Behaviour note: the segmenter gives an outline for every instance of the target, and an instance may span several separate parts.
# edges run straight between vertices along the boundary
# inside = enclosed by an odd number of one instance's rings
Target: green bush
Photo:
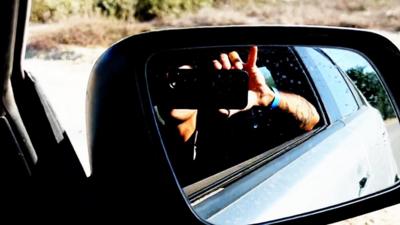
[[[133,19],[135,11],[135,7],[138,2],[138,0],[117,0],[119,1],[113,0],[96,0],[94,7],[95,7],[95,10],[100,11],[101,14],[107,16],[107,17],[111,17],[119,19],[128,20]]]
[[[178,15],[183,12],[188,11],[192,11],[200,8],[207,5],[211,5],[213,2],[213,0],[138,0],[137,5],[136,3],[135,17],[140,20],[144,21],[146,20],[150,20],[156,17],[161,17],[168,14],[171,15]]]
[[[98,13],[107,17],[125,20],[139,19],[140,20],[149,20],[169,14],[177,15],[183,12],[195,10],[207,5],[210,5],[215,1],[211,0],[87,0],[83,1],[73,0],[33,0],[32,4],[31,21],[46,23],[44,22],[56,21],[74,15],[90,15]]]
[[[377,74],[373,72],[365,72],[363,67],[357,67],[347,70],[346,72],[366,98],[371,105],[379,110],[383,118],[386,119],[393,117],[395,117],[395,113],[392,105],[388,97],[384,88],[378,78]]]
[[[32,3],[31,16],[30,20],[34,22],[40,22],[44,23],[47,22],[60,20],[72,15],[76,15],[89,14],[93,12],[93,0],[78,1],[76,0],[33,0]]]

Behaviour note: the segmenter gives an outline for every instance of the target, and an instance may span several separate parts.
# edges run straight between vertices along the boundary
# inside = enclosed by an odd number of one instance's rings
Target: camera
[[[248,74],[242,70],[210,70],[188,69],[176,69],[167,73],[166,78],[165,89],[167,90],[163,99],[171,108],[196,109],[207,107],[208,108],[242,109],[247,106],[248,86]]]

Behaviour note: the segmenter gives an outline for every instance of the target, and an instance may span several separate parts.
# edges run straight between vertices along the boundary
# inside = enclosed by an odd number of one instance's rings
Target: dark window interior
[[[174,132],[174,127],[168,125],[167,110],[163,106],[163,94],[166,90],[166,86],[162,84],[166,72],[177,68],[183,65],[190,65],[194,68],[213,68],[212,60],[219,58],[220,53],[227,53],[234,50],[238,52],[244,62],[247,61],[248,47],[220,47],[218,48],[205,48],[171,51],[156,54],[149,61],[147,68],[147,73],[152,100],[157,109],[160,130],[166,144],[168,153],[178,178],[183,186],[191,184],[267,151],[304,133],[298,127],[298,123],[290,116],[278,110],[272,110],[267,107],[254,107],[247,111],[236,114],[229,118],[223,118],[213,109],[198,109],[197,131],[187,143],[180,143]],[[305,71],[292,48],[279,46],[269,47],[259,47],[257,65],[259,67],[267,67],[271,74],[278,90],[301,95],[314,105],[322,116],[322,111],[313,92]],[[193,161],[193,153],[196,147],[196,157]],[[318,123],[317,127],[323,125]]]

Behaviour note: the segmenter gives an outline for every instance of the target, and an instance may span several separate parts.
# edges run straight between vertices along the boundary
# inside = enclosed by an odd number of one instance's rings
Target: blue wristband
[[[274,91],[275,96],[271,104],[270,108],[273,109],[277,108],[279,106],[280,100],[280,94],[278,90],[276,88],[272,87],[273,93]]]

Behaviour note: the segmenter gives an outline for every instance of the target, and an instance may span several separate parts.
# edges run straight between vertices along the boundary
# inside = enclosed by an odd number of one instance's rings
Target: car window
[[[302,48],[310,58],[314,62],[319,62],[313,65],[309,64],[305,64],[310,73],[318,72],[324,81],[333,100],[342,117],[346,117],[354,112],[359,108],[357,103],[353,94],[342,75],[333,63],[324,55],[320,52],[313,48]]]
[[[270,101],[267,105],[257,105],[247,108],[232,115],[221,114],[232,108],[213,104],[221,97],[218,93],[224,90],[236,97],[237,92],[228,92],[240,85],[242,73],[224,67],[224,73],[218,72],[216,61],[224,61],[221,54],[236,51],[242,60],[234,60],[232,55],[226,55],[232,63],[243,61],[247,67],[253,46],[219,46],[166,50],[152,55],[148,60],[146,66],[146,76],[154,114],[165,149],[179,184],[188,201],[198,215],[210,222],[220,222],[232,215],[245,215],[240,208],[246,205],[252,205],[253,212],[261,213],[268,209],[271,213],[264,217],[263,221],[324,207],[359,197],[363,194],[372,192],[359,183],[361,179],[372,180],[368,184],[373,185],[375,189],[394,184],[396,170],[391,161],[391,151],[388,141],[372,138],[377,137],[374,132],[384,134],[384,122],[375,109],[367,105],[361,110],[357,110],[362,103],[358,97],[367,97],[365,92],[357,94],[357,87],[334,61],[317,47],[283,46],[258,46],[258,55],[255,70],[263,74],[257,78],[265,82],[269,88],[276,88],[295,110],[291,111],[286,108],[272,109]],[[327,186],[337,185],[352,191],[335,193],[334,202],[329,196],[309,201],[316,205],[305,206],[288,199],[286,194],[302,192],[299,196],[305,199],[322,189],[329,193]],[[302,115],[311,109],[297,101],[302,98],[312,105],[323,119],[311,130],[302,130],[293,115]],[[185,131],[180,129],[182,122],[189,121],[191,126],[195,127],[187,138],[182,135]],[[367,147],[380,145],[386,153],[382,155],[386,161],[375,160],[377,151]],[[292,213],[281,215],[281,209],[285,205],[294,207]],[[264,195],[263,206],[258,206],[253,200]],[[251,78],[251,70],[243,68],[246,77]],[[246,90],[250,92],[251,83],[244,83]],[[368,135],[369,144],[364,144],[364,135]],[[291,104],[288,96],[294,96],[295,102]],[[373,181],[373,173],[382,178]],[[310,185],[311,181],[317,181],[318,185]],[[340,165],[344,159],[351,162]],[[258,222],[253,217],[251,223]],[[366,82],[358,81],[359,86]],[[372,169],[366,166],[374,164]],[[384,177],[386,184],[381,184]],[[359,74],[360,79],[365,75]],[[184,114],[177,115],[177,111]],[[341,170],[337,170],[338,164]]]
[[[210,109],[198,109],[197,122],[198,132],[192,135],[188,141],[191,145],[181,146],[175,145],[176,137],[172,137],[171,127],[167,125],[169,121],[165,108],[166,96],[171,86],[176,86],[175,82],[163,86],[166,77],[173,77],[168,71],[173,71],[184,65],[194,70],[203,68],[203,71],[211,71],[213,59],[218,59],[221,53],[227,53],[234,50],[238,52],[242,59],[246,60],[249,50],[248,46],[242,47],[238,46],[230,47],[219,47],[170,51],[157,54],[150,59],[147,67],[150,90],[161,130],[169,155],[182,186],[187,186],[239,165],[240,168],[245,167],[243,163],[250,166],[252,159],[264,154],[272,153],[273,149],[306,133],[304,130],[299,129],[299,124],[287,113],[277,110],[272,110],[268,107],[255,106],[249,110],[235,114],[227,119],[222,118]],[[258,52],[257,66],[262,71],[267,84],[276,88],[283,93],[289,93],[301,96],[315,106],[321,118],[324,113],[315,94],[306,72],[292,47],[280,46],[260,46]],[[325,122],[321,121],[315,128],[323,126]],[[176,151],[184,147],[185,150]],[[187,86],[189,81],[184,81]]]

